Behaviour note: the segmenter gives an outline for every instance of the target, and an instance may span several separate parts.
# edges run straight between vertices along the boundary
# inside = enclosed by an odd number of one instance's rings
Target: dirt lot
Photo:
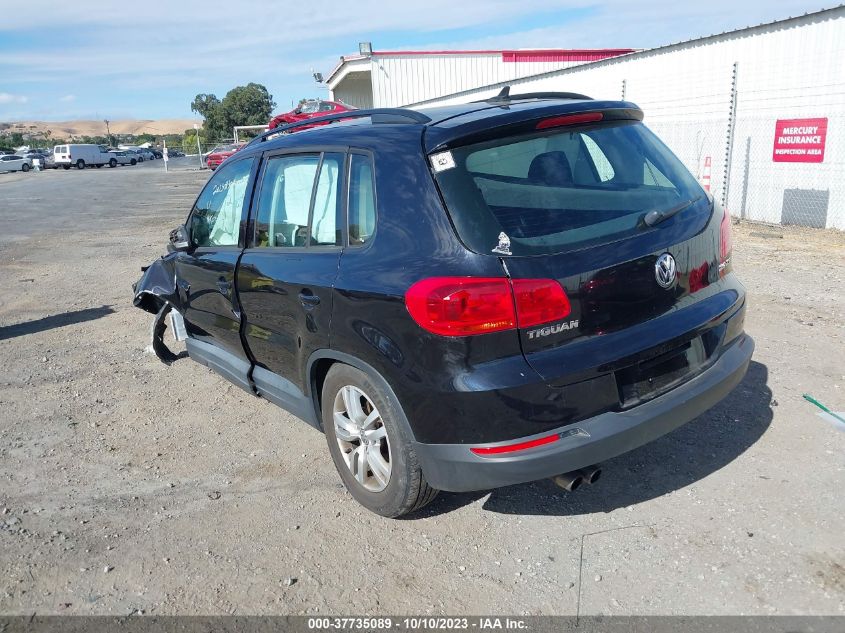
[[[836,410],[845,410],[845,235],[827,232],[735,226],[735,266],[749,290],[748,330],[758,342],[754,362],[744,383],[712,411],[657,442],[608,462],[601,482],[568,495],[546,481],[479,494],[443,494],[417,517],[391,521],[364,512],[341,487],[321,435],[265,401],[250,396],[188,359],[167,367],[145,351],[150,316],[132,307],[130,285],[162,250],[168,231],[182,221],[207,174],[187,171],[164,174],[159,162],[141,167],[0,176],[0,614],[439,613],[466,614],[845,614],[845,546],[843,512],[845,436],[820,419],[800,394],[808,391]]]

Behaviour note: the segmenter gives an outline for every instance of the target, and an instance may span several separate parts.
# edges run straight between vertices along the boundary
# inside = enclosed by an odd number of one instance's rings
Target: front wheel
[[[137,160],[133,158],[131,161],[131,165],[133,166],[137,164]]]
[[[66,164],[67,165],[63,165],[63,169],[68,170],[72,167],[71,166]]]
[[[76,165],[77,169],[82,170],[85,168],[85,164],[84,160],[80,159],[76,162]]]
[[[110,168],[113,168],[117,166],[117,162],[116,159],[113,158],[109,160],[109,164]]]
[[[345,486],[356,500],[370,511],[386,517],[397,517],[421,508],[434,499],[438,491],[430,487],[424,477],[411,443],[400,421],[401,407],[394,397],[362,371],[344,364],[335,364],[330,369],[324,382],[322,394],[322,420],[331,456]]]
[[[30,166],[27,164],[23,164],[21,168],[22,173],[23,172],[27,172],[30,170]]]

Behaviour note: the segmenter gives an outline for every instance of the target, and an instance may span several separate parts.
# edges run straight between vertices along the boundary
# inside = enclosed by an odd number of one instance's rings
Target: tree
[[[198,113],[203,117],[206,136],[211,139],[220,140],[231,137],[233,127],[239,125],[264,125],[270,120],[275,103],[265,86],[252,82],[244,86],[235,87],[226,94],[222,101],[212,94],[197,94],[191,105],[191,110]]]

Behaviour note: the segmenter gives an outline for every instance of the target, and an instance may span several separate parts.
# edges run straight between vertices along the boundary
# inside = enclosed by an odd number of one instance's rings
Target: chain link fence
[[[776,85],[769,74],[761,77],[755,68],[745,74],[738,62],[708,69],[691,91],[686,84],[682,94],[667,96],[667,87],[685,80],[680,77],[653,76],[622,80],[622,97],[639,105],[646,113],[645,123],[656,132],[699,180],[732,215],[749,221],[820,228],[845,229],[845,81],[826,84],[812,83],[812,76],[800,84]],[[796,68],[810,68],[806,59],[796,55],[792,62]],[[789,76],[799,74],[781,66],[779,72]]]

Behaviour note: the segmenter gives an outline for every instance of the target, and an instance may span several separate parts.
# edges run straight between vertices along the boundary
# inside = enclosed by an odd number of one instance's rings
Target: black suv
[[[635,104],[561,93],[508,96],[506,92],[485,102],[425,110],[391,109],[361,110],[324,117],[330,124],[287,135],[296,123],[266,132],[223,163],[202,190],[184,226],[172,231],[169,253],[147,269],[135,288],[135,305],[156,314],[152,342],[164,361],[175,357],[161,337],[169,325],[191,356],[247,391],[274,402],[325,433],[332,458],[346,487],[362,505],[391,518],[424,506],[440,491],[480,490],[550,477],[569,490],[598,478],[598,463],[648,442],[695,418],[728,394],[743,379],[755,344],[744,332],[745,291],[731,269],[730,217],[642,122],[643,113]]]

